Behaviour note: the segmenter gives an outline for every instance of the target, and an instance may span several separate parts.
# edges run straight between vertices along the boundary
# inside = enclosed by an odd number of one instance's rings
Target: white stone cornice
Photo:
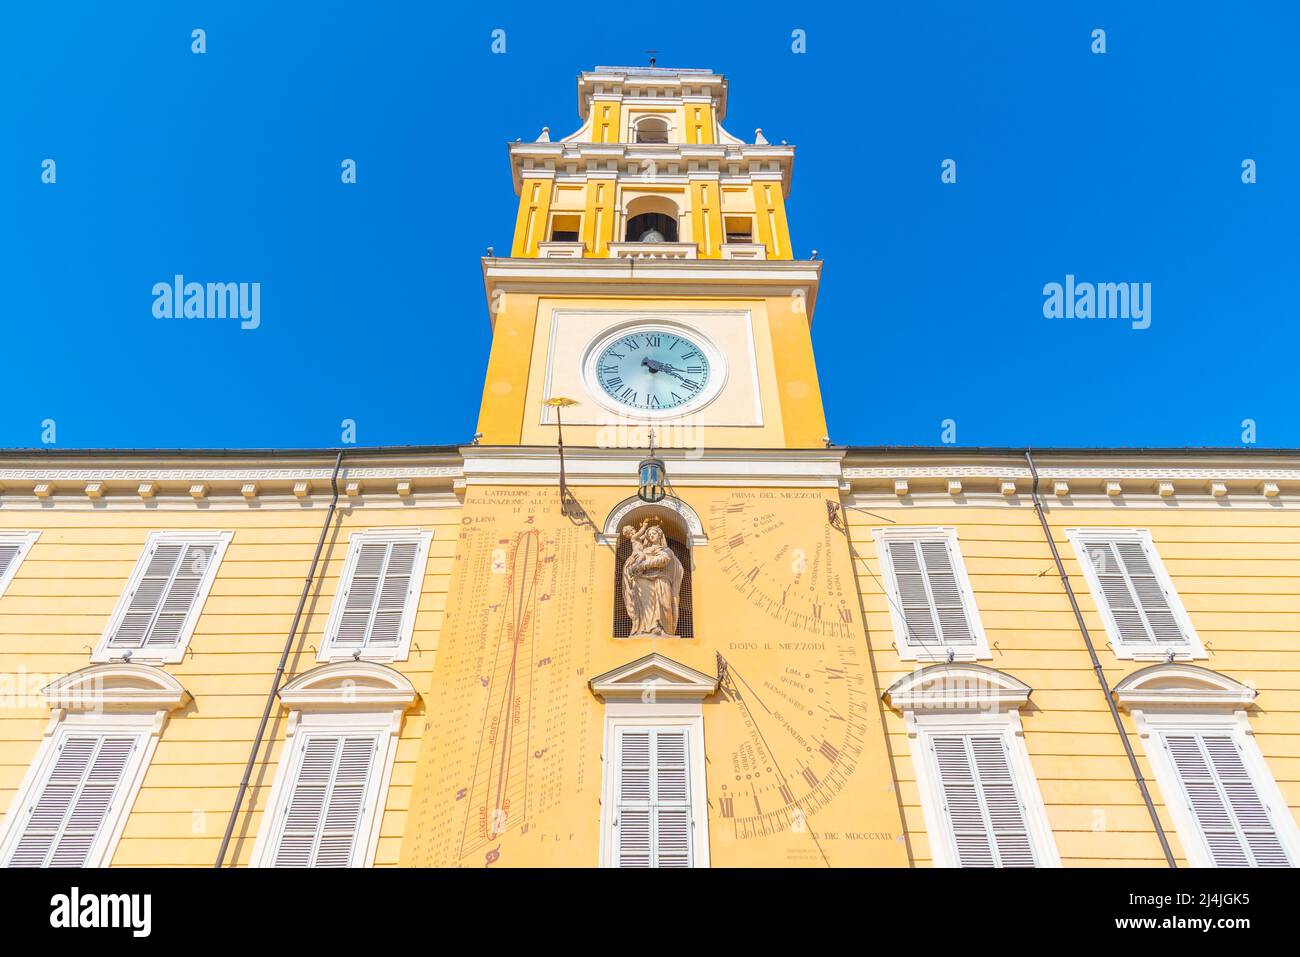
[[[7,480],[0,507],[77,509],[90,507],[115,509],[144,508],[211,508],[290,507],[290,503],[310,504],[316,496],[329,494],[332,468],[298,467],[271,457],[242,467],[215,465],[210,468],[164,466],[165,456],[160,455],[157,467],[121,461],[106,455],[102,466],[87,467],[96,456],[90,453],[67,464],[52,460],[37,467],[13,466],[1,469]],[[456,503],[452,493],[462,474],[457,454],[452,465],[347,466],[340,472],[339,491],[361,504],[361,489],[373,503],[405,501],[439,507]]]
[[[700,456],[691,451],[664,449],[656,451],[664,460],[669,481],[674,487],[701,486],[740,487],[762,486],[824,488],[838,489],[840,482],[839,449],[793,450],[708,449]],[[464,471],[465,485],[550,485],[559,483],[559,458],[554,447],[469,446],[462,450],[465,456]],[[645,455],[645,449],[606,449],[565,447],[565,477],[570,486],[607,486],[635,488],[638,464]]]
[[[62,467],[55,461],[41,467],[0,467],[0,478],[15,485],[56,480],[70,485],[95,481],[114,483],[146,482],[232,484],[248,481],[270,482],[300,480],[315,480],[328,487],[333,468],[294,467],[286,464],[274,465],[274,459],[268,457],[263,464],[244,467],[176,468],[143,466],[125,467]],[[388,479],[409,478],[450,479],[460,476],[460,465],[383,467],[379,466],[345,466],[340,472],[340,479]]]
[[[734,282],[738,291],[742,285],[764,284],[776,287],[797,287],[817,285],[823,262],[803,260],[771,260],[717,259],[629,260],[612,258],[550,259],[485,257],[482,261],[485,280],[494,287],[526,283],[550,286],[560,283],[594,283],[607,284],[611,282],[680,283],[685,287],[694,285],[693,294],[700,295],[699,282],[708,282],[710,294],[726,295],[726,283]]]
[[[509,155],[514,191],[519,196],[525,179],[553,179],[558,175],[583,176],[609,173],[608,165],[612,162],[627,175],[629,170],[639,174],[647,160],[659,165],[677,164],[694,174],[723,175],[723,168],[735,164],[742,170],[735,178],[760,179],[780,184],[782,195],[789,198],[795,147],[784,145],[731,143],[705,144],[670,143],[666,144],[604,143],[598,144],[566,139],[558,142],[509,143]]]
[[[595,69],[578,73],[576,90],[580,117],[587,120],[592,99],[620,100],[626,97],[649,97],[665,99],[702,98],[715,105],[719,121],[725,117],[728,85],[725,76],[708,69],[685,69],[639,66],[599,66]]]
[[[815,312],[822,262],[801,260],[743,259],[516,258],[484,257],[482,263],[486,300],[490,304],[501,294],[584,296],[638,295],[698,297],[706,292],[711,297],[746,296],[803,297],[804,312],[810,325]],[[489,308],[489,320],[495,325],[496,314]]]
[[[1112,467],[1104,464],[1105,455],[1095,456],[1102,464],[1040,465],[1038,491],[1047,507],[1148,504],[1157,503],[1164,507],[1264,507],[1300,507],[1300,466],[1271,461],[1252,467],[1240,467],[1225,463],[1226,453],[1216,453],[1195,464],[1174,466],[1157,459],[1148,468],[1133,464],[1133,460]],[[946,462],[942,454],[919,452],[914,459],[896,452],[887,453],[888,465],[878,457],[848,449],[844,472],[845,488],[865,501],[885,501],[906,486],[909,504],[930,505],[946,492],[951,496],[952,483],[961,482],[962,497],[973,505],[1001,494],[1010,505],[1018,493],[1028,493],[1033,484],[1030,469],[1012,464],[1016,456],[1007,454],[1008,464],[996,464],[997,455],[972,457],[967,465],[956,455]]]

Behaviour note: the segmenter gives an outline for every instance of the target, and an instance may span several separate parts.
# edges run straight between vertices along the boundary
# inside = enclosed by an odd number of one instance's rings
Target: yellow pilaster
[[[781,185],[776,182],[758,182],[753,184],[754,199],[759,241],[766,247],[768,259],[794,259],[793,255],[784,205],[784,199]]]
[[[815,448],[822,447],[827,427],[810,334],[806,299],[800,295],[787,298],[773,298],[767,302],[776,374],[780,392],[780,405],[786,444],[789,448]]]
[[[481,443],[491,445],[520,444],[525,413],[525,402],[532,354],[537,301],[535,296],[512,294],[497,296],[492,340],[477,431],[482,433]]]
[[[720,246],[725,240],[722,222],[720,189],[717,180],[702,180],[692,182],[690,186],[692,205],[691,213],[694,236],[699,246],[699,257],[704,258],[720,258]]]
[[[620,141],[621,119],[621,103],[616,100],[605,100],[597,99],[592,102],[591,108],[593,113],[592,128],[592,141],[598,143],[614,143]]]
[[[715,142],[714,133],[713,112],[711,107],[707,104],[686,102],[683,107],[685,116],[685,141],[689,144],[711,145]]]
[[[548,179],[524,179],[520,194],[520,203],[511,255],[515,257],[537,257],[538,243],[546,239],[545,233],[551,200],[552,182]]]
[[[613,239],[615,212],[615,198],[616,184],[614,178],[603,179],[589,178],[586,190],[586,203],[582,238],[586,246],[587,255],[602,257],[608,254],[608,245]]]

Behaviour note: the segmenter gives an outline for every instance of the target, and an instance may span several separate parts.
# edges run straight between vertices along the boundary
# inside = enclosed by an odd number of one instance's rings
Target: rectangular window
[[[1160,733],[1160,740],[1176,777],[1193,822],[1214,866],[1231,867],[1287,867],[1293,865],[1274,818],[1275,813],[1290,813],[1284,808],[1274,810],[1264,799],[1250,771],[1239,743],[1233,733],[1168,730]]]
[[[1176,657],[1205,658],[1198,638],[1156,551],[1149,532],[1129,529],[1107,530],[1072,529],[1067,531],[1094,599],[1103,618],[1111,646],[1118,657],[1164,659],[1172,651]]]
[[[401,530],[375,530],[355,533],[351,537],[346,565],[326,629],[326,638],[318,658],[323,661],[349,658],[358,652],[367,660],[394,661],[407,657],[433,531]]]
[[[277,786],[287,787],[287,796],[278,802],[269,866],[279,867],[357,867],[365,864],[369,836],[380,796],[377,792],[381,768],[380,747],[387,734],[381,730],[349,732],[300,731],[295,742],[290,778]]]
[[[1032,867],[1036,862],[1020,799],[1017,793],[1002,735],[943,734],[932,736],[929,741],[941,782],[946,816],[958,857],[959,867]]]
[[[1012,712],[970,714],[919,714],[914,717],[916,734],[912,744],[920,794],[935,865],[951,867],[1032,867],[1059,866],[1059,859],[1022,736],[1018,732],[1018,716]]]
[[[727,243],[753,243],[752,219],[747,216],[726,216],[724,222],[724,226]]]
[[[956,660],[974,660],[991,657],[965,570],[954,529],[928,528],[878,530],[874,532],[885,575],[884,586],[897,639],[896,645],[903,660],[948,660],[950,654]]]
[[[136,662],[171,663],[181,661],[226,548],[232,536],[232,532],[154,532],[150,536],[92,660],[100,662],[123,657],[127,651]]]
[[[149,732],[145,727],[99,730],[71,722],[56,732],[37,760],[35,777],[19,796],[11,810],[3,862],[7,867],[76,867],[105,865],[111,858],[116,839],[139,784]]]
[[[628,727],[615,727],[616,767],[615,803],[612,830],[613,866],[627,868],[669,867],[684,868],[693,866],[694,816],[692,801],[690,730],[686,727]]]
[[[6,589],[31,547],[39,537],[40,532],[18,532],[0,531],[0,597],[4,594]]]
[[[567,215],[555,214],[552,219],[551,242],[578,242],[580,235],[580,217],[576,215]]]

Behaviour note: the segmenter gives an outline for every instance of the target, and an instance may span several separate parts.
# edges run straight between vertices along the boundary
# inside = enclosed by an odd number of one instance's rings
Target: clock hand
[[[649,369],[653,373],[662,372],[666,372],[677,378],[690,388],[694,390],[699,388],[698,384],[686,378],[684,374],[670,365],[644,356],[641,361],[641,365]]]
[[[668,364],[660,364],[663,370],[674,376],[693,389],[698,388],[698,385],[692,381],[687,379],[684,374],[680,372]]]

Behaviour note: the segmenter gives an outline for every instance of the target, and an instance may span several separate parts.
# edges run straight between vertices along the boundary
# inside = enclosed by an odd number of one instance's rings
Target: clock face
[[[658,412],[696,405],[705,396],[714,391],[709,388],[713,369],[704,348],[685,334],[663,328],[640,328],[623,335],[606,345],[595,359],[595,377],[601,389],[620,406],[630,409]]]

